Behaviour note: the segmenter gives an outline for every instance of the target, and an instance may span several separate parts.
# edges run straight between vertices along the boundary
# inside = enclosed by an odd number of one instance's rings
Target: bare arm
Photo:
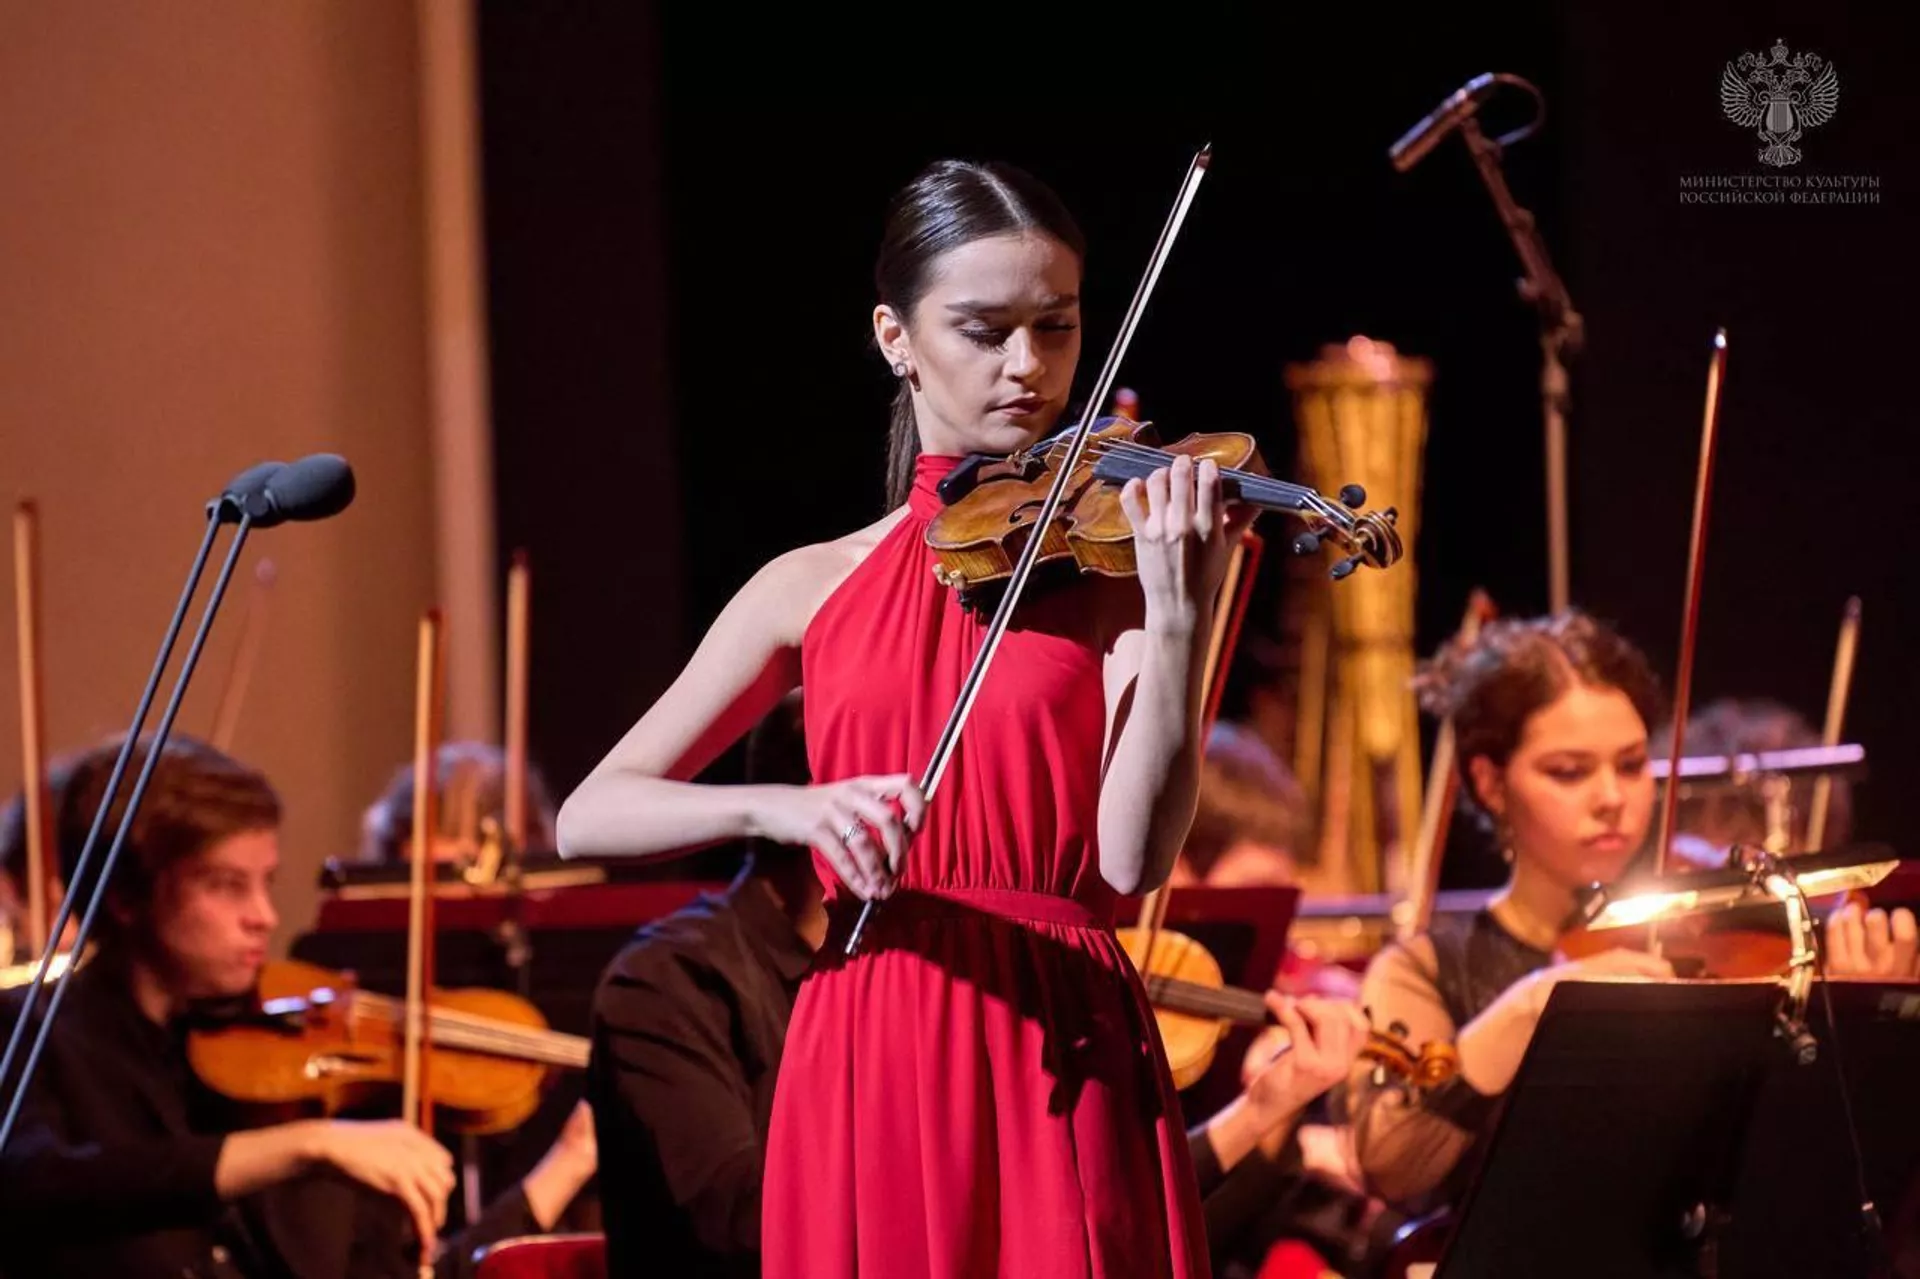
[[[1472,1128],[1427,1105],[1427,1099],[1392,1080],[1376,1086],[1370,1062],[1356,1060],[1348,1076],[1348,1103],[1356,1156],[1369,1190],[1391,1203],[1406,1204],[1436,1188],[1471,1146],[1476,1135]],[[1428,1042],[1453,1042],[1456,1029],[1431,978],[1435,960],[1431,945],[1423,935],[1404,946],[1391,945],[1381,951],[1368,967],[1359,1001],[1377,1026],[1399,1023],[1407,1028],[1406,1042],[1415,1052]]]
[[[1102,875],[1116,891],[1126,894],[1148,891],[1165,881],[1190,828],[1197,802],[1201,739],[1199,684],[1202,666],[1200,631],[1174,622],[1128,632],[1117,641],[1105,664],[1109,740],[1113,745],[1101,788],[1098,823]]]
[[[1222,1172],[1229,1171],[1258,1147],[1275,1158],[1283,1141],[1295,1129],[1306,1107],[1318,1096],[1341,1083],[1367,1040],[1367,1021],[1356,1004],[1310,996],[1300,1001],[1269,990],[1264,997],[1285,1036],[1239,1094],[1202,1126],[1216,1164]]]
[[[562,804],[555,829],[562,856],[662,856],[752,836],[821,851],[857,897],[889,896],[910,835],[924,817],[924,800],[907,774],[851,778],[814,786],[701,784],[690,781],[801,682],[800,641],[817,606],[852,566],[846,545],[801,548],[769,563],[744,586],[717,618],[681,675]]]
[[[592,1112],[586,1100],[577,1103],[560,1135],[548,1152],[521,1183],[531,1216],[542,1232],[552,1231],[566,1209],[597,1171],[597,1144]]]
[[[1560,980],[1658,979],[1672,974],[1664,962],[1636,952],[1618,950],[1533,972],[1512,985],[1466,1025],[1456,1029],[1432,980],[1436,965],[1431,941],[1422,936],[1403,946],[1388,946],[1370,964],[1359,1000],[1379,1025],[1405,1024],[1409,1047],[1416,1051],[1429,1041],[1454,1042],[1460,1062],[1457,1077],[1426,1094],[1412,1092],[1393,1083],[1375,1086],[1364,1063],[1349,1076],[1349,1097],[1357,1155],[1370,1187],[1385,1200],[1404,1204],[1436,1188],[1475,1142],[1493,1101],[1510,1087],[1553,987]]]
[[[557,816],[556,839],[562,856],[660,855],[759,834],[755,821],[757,788],[698,785],[689,781],[741,736],[799,681],[800,614],[817,591],[825,566],[819,548],[808,548],[774,559],[745,584],[716,619],[682,673],[564,802]]]
[[[1130,522],[1145,605],[1143,625],[1120,636],[1110,650],[1103,674],[1107,695],[1109,755],[1102,783],[1098,821],[1102,875],[1115,890],[1127,895],[1150,890],[1166,880],[1188,832],[1196,807],[1203,742],[1201,689],[1210,618],[1230,547],[1253,512],[1230,519],[1222,503],[1217,470],[1209,460],[1196,469],[1184,456],[1144,481],[1129,481],[1121,500]]]

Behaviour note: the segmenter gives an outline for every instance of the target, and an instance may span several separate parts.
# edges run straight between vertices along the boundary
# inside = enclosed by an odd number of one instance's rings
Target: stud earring
[[[905,377],[908,370],[908,366],[904,361],[896,362],[892,365],[892,371],[896,377]]]

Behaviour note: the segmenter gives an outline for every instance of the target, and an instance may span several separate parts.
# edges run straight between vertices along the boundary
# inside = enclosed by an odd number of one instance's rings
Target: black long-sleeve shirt
[[[607,967],[594,995],[587,1092],[595,1117],[610,1274],[615,1276],[665,1274],[756,1277],[760,1272],[761,1186],[775,1084],[794,997],[813,954],[761,881],[744,872],[723,894],[710,894],[641,930]]]
[[[12,1138],[0,1156],[0,1278],[165,1276],[169,1279],[415,1279],[417,1248],[401,1203],[330,1170],[311,1172],[226,1204],[215,1190],[215,1169],[227,1134],[186,1059],[184,1029],[156,1024],[136,1006],[123,972],[102,959],[63,979],[70,984]],[[517,1187],[451,1243],[435,1270],[443,1278],[471,1273],[471,1252],[482,1243],[535,1230],[524,1196]],[[11,991],[0,1017],[0,1035],[11,1034],[24,992]],[[53,993],[46,990],[37,1006],[36,1021]]]

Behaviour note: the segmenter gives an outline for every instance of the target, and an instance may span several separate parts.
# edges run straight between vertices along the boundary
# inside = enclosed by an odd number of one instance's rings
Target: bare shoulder
[[[797,547],[765,563],[735,593],[707,631],[679,675],[595,769],[595,773],[622,772],[687,781],[697,775],[801,682],[799,646],[815,611],[901,517],[894,515],[831,541]]]
[[[776,619],[780,642],[797,648],[818,609],[902,519],[905,511],[896,511],[866,526],[834,539],[799,546],[768,561],[742,589],[735,603],[746,603]]]

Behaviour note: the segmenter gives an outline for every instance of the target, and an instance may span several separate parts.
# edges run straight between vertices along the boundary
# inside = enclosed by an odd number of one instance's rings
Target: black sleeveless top
[[[1434,974],[1437,990],[1456,1028],[1466,1025],[1521,979],[1553,963],[1553,956],[1516,938],[1498,923],[1491,911],[1484,908],[1470,915],[1436,916],[1428,935],[1436,953],[1438,972]]]

